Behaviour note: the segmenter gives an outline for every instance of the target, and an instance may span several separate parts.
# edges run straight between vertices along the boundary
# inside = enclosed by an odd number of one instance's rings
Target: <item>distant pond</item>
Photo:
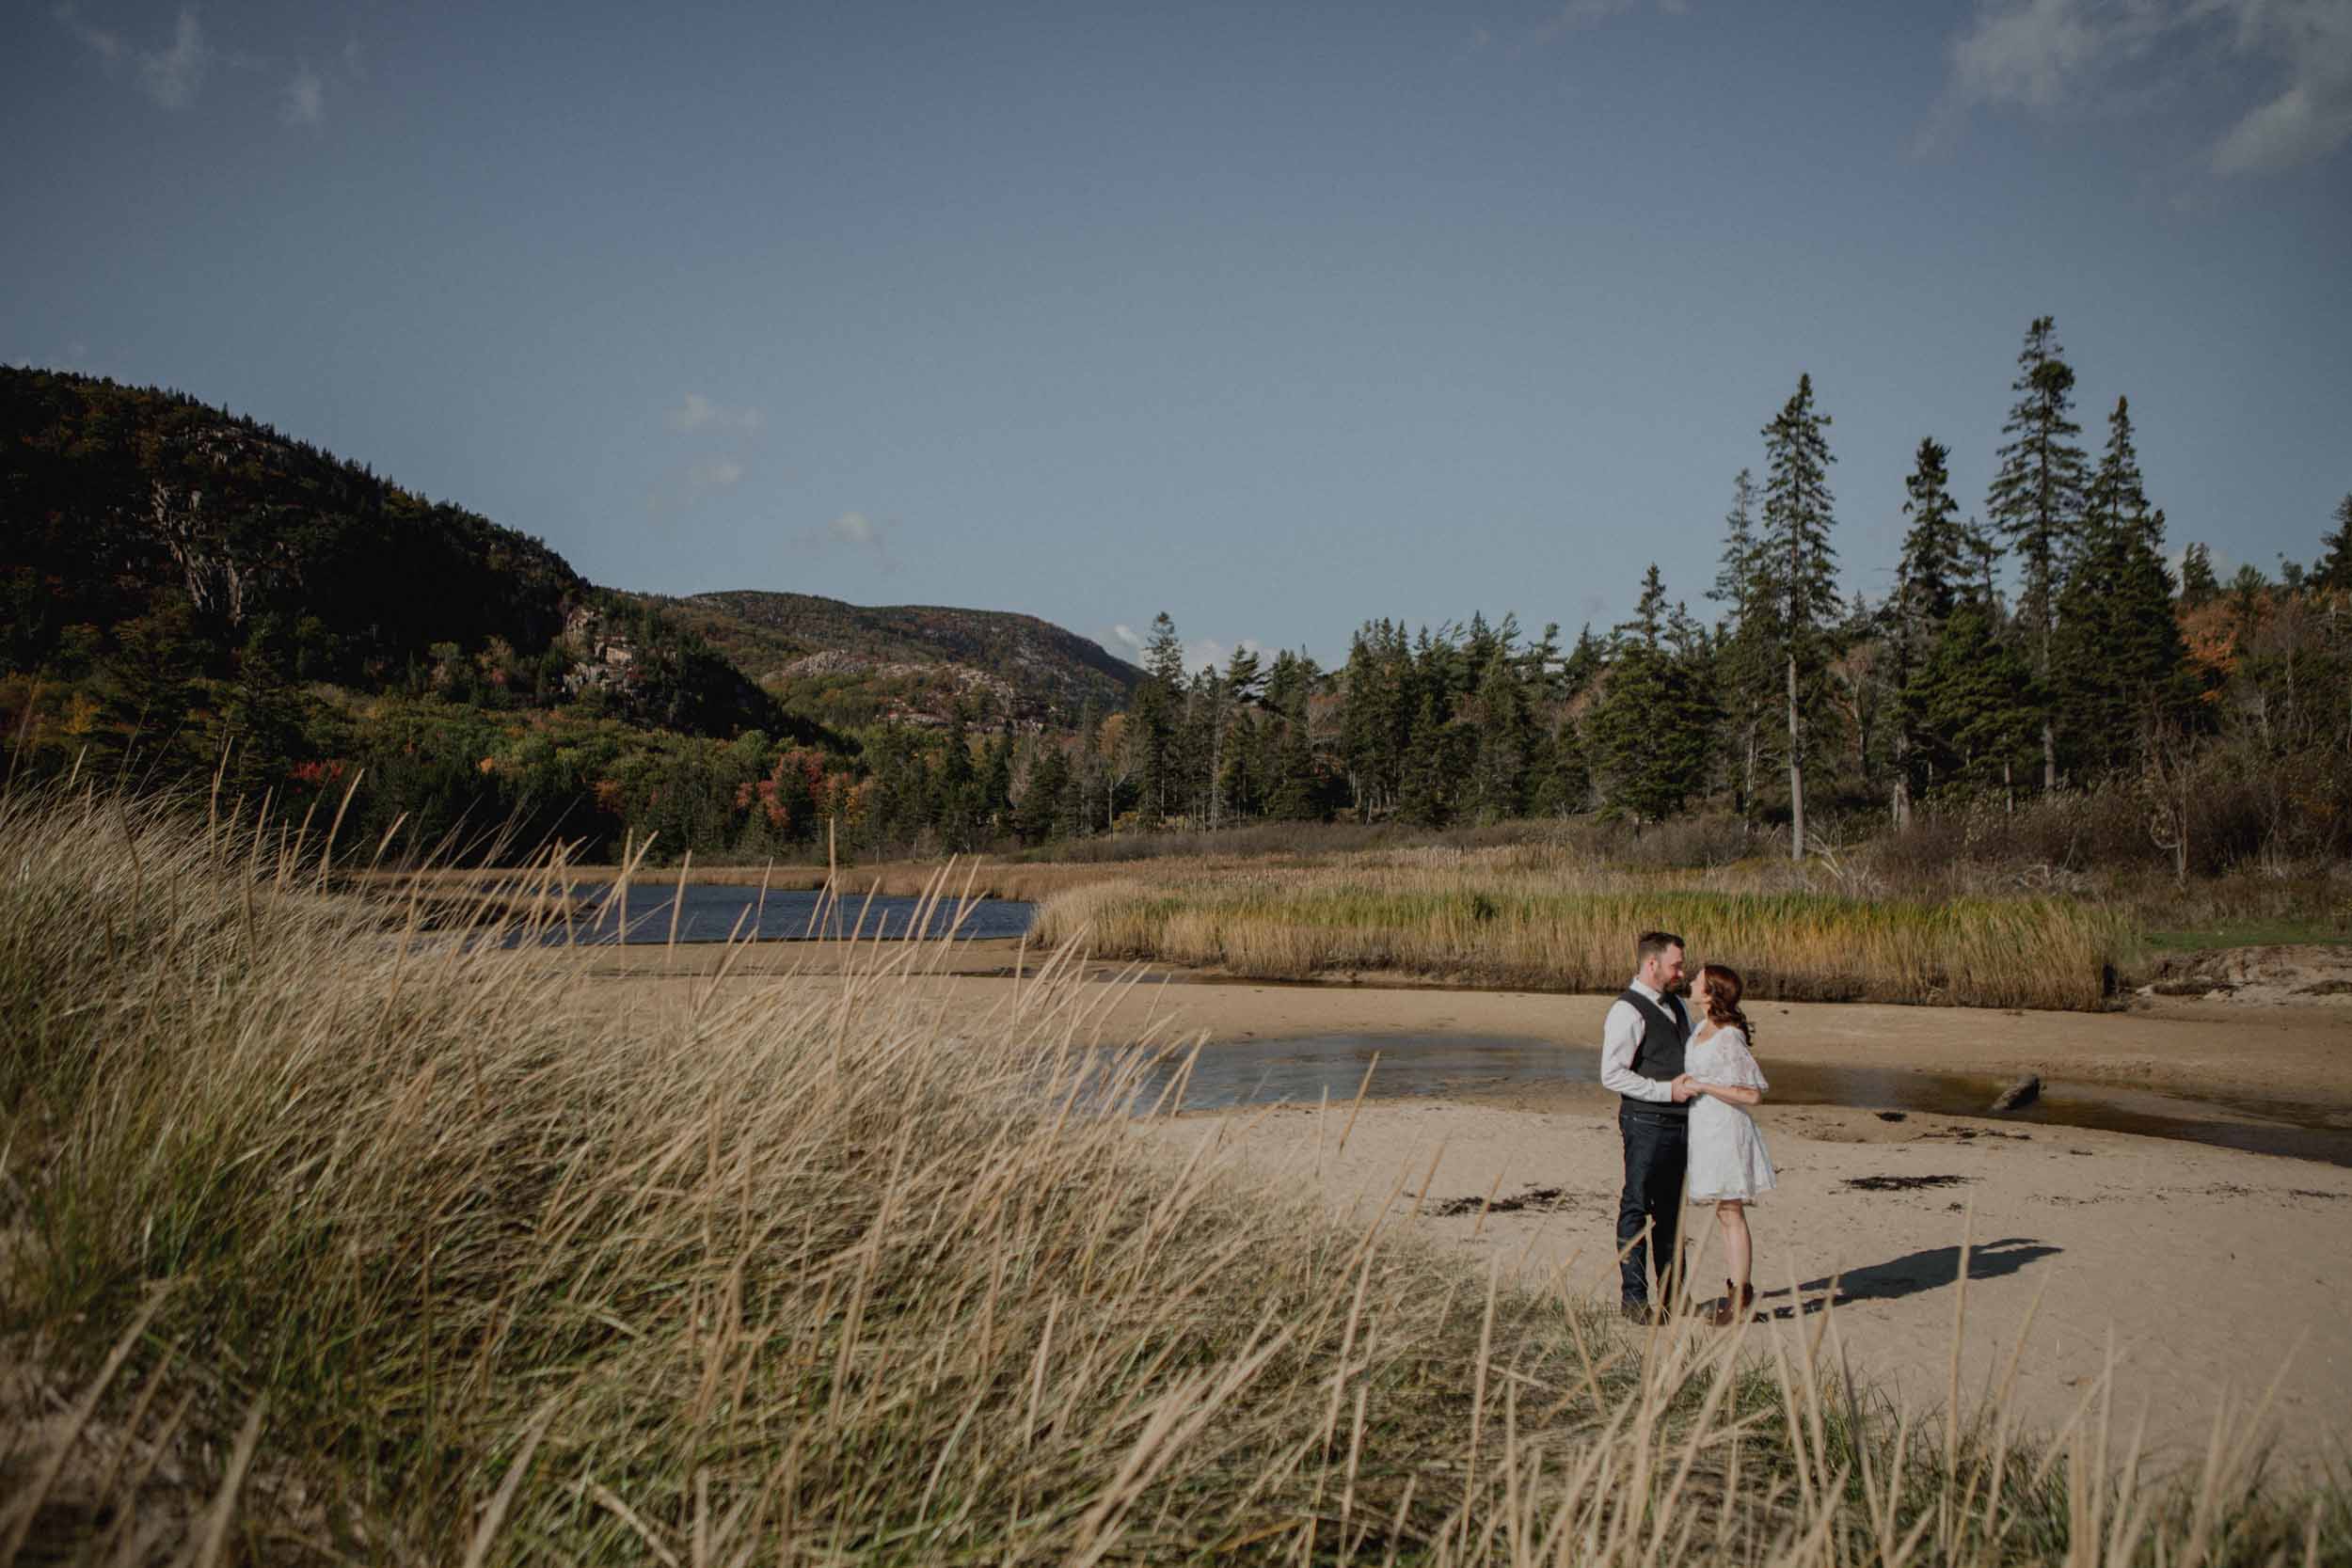
[[[676,910],[675,941],[681,943],[723,942],[730,940],[786,941],[861,936],[885,940],[933,939],[951,935],[962,940],[1021,937],[1028,931],[1036,910],[1031,902],[975,897],[966,903],[946,896],[935,902],[920,930],[913,928],[923,900],[906,896],[848,896],[827,905],[818,925],[822,895],[809,891],[761,890],[755,886],[688,883]],[[621,904],[612,887],[585,890],[567,929],[560,920],[541,939],[547,944],[661,944],[670,942],[675,887],[636,883],[628,890],[626,933],[621,932]]]

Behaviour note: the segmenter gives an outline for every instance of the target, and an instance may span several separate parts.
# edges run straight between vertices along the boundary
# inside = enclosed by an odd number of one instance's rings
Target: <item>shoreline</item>
[[[2270,1419],[2290,1469],[2351,1459],[2343,1417],[2352,1394],[2352,1167],[2104,1129],[1921,1111],[1891,1121],[1866,1105],[1768,1101],[1758,1116],[1782,1180],[1756,1215],[1758,1307],[1786,1315],[1756,1334],[1814,1332],[1833,1275],[1845,1297],[1829,1320],[1855,1367],[1923,1416],[1947,1400],[1958,1319],[1962,1406],[1976,1408],[2025,1338],[2013,1404],[2032,1426],[2055,1432],[2098,1386],[2112,1341],[2119,1358],[2114,1407],[2122,1434],[2146,1419],[2152,1465],[2194,1467],[2226,1394],[2241,1418],[2296,1353]],[[1507,1040],[1562,1053],[1557,1087],[1485,1096],[1460,1087],[1352,1104],[1353,1082],[1328,1101],[1188,1111],[1131,1125],[1181,1159],[1200,1151],[1363,1224],[1391,1190],[1401,1224],[1529,1288],[1613,1298],[1613,1215],[1622,1165],[1612,1096],[1569,1079],[1571,1057],[1595,1058],[1609,995],[1315,984],[1208,983],[1161,965],[1085,963],[1076,972],[1092,1045],[1192,1047],[1233,1060],[1272,1042],[1346,1037],[1361,1053],[1433,1039]],[[1862,1067],[1898,1074],[2035,1072],[2136,1093],[2227,1095],[2283,1086],[2352,1130],[2352,1008],[2162,998],[2101,1014],[1829,1003],[1765,1003],[1753,1007],[1764,1069]],[[659,1010],[707,1004],[717,991],[751,1007],[838,990],[877,959],[903,960],[918,1004],[979,1050],[988,1037],[966,1033],[1047,958],[1019,940],[915,944],[802,942],[741,948],[722,977],[718,952],[633,948],[576,955],[579,1006]],[[1973,1254],[1963,1309],[1956,1278],[1964,1227]],[[1703,1211],[1686,1219],[1686,1236],[1713,1229]]]
[[[2352,1112],[2352,1005],[2158,997],[2095,1013],[1879,1003],[1762,1002],[1754,1006],[1760,1058],[1812,1067],[2023,1076],[2229,1098],[2293,1099]],[[1602,1019],[1614,994],[1482,988],[1243,979],[1161,964],[1080,960],[1089,984],[1135,987],[1105,1017],[1113,1033],[1137,1038],[1147,1023],[1223,1042],[1357,1034],[1374,1041],[1440,1034],[1557,1041],[1564,1051],[1597,1051]],[[725,947],[717,943],[539,950],[546,961],[578,965],[582,978],[600,983],[711,980],[724,969],[729,983],[813,981],[871,967],[878,952],[898,958],[910,943],[818,940]],[[946,1004],[979,1006],[1055,957],[1018,938],[915,942],[910,964]]]

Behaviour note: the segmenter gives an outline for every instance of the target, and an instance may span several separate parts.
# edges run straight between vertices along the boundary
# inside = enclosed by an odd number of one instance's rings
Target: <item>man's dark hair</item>
[[[1670,947],[1688,947],[1682,938],[1675,933],[1659,930],[1644,932],[1637,941],[1637,966],[1655,956],[1661,956]]]

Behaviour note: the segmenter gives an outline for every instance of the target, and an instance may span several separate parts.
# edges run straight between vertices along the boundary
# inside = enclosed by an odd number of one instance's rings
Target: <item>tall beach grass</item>
[[[1646,928],[1668,928],[1687,938],[1692,957],[1734,963],[1756,996],[2037,1008],[2099,1008],[2112,990],[2115,963],[2131,940],[2122,917],[2096,906],[2057,897],[1959,898],[1931,903],[1798,891],[1718,891],[1620,873],[1482,866],[1345,866],[1276,875],[1200,877],[1094,884],[1051,895],[1041,907],[1036,935],[1048,944],[1084,937],[1099,955],[1220,967],[1251,977],[1303,977],[1341,971],[1399,971],[1495,985],[1569,990],[1614,990],[1630,968],[1633,938]]]
[[[1174,1159],[1134,1131],[1143,1055],[1090,1050],[1099,990],[1075,983],[1065,949],[984,1013],[941,1017],[914,983],[935,946],[887,943],[860,973],[798,980],[693,978],[680,1005],[637,1010],[588,990],[564,955],[391,930],[326,894],[321,826],[184,824],[158,806],[56,794],[0,799],[0,1561],[1313,1562],[1555,1563],[2323,1563],[2352,1553],[2344,1495],[2265,1487],[2258,1423],[2225,1424],[2201,1469],[2154,1478],[2106,1429],[2097,1402],[2054,1439],[2016,1432],[2000,1400],[1920,1419],[1889,1410],[1844,1373],[1828,1312],[1799,1331],[1629,1330],[1587,1305],[1420,1245],[1386,1216],[1350,1227],[1218,1164],[1209,1127]]]

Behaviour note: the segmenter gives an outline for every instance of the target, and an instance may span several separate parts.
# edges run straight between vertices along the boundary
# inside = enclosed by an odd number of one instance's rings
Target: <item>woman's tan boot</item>
[[[1736,1288],[1731,1280],[1726,1279],[1726,1295],[1711,1315],[1710,1323],[1717,1327],[1731,1327],[1741,1322],[1753,1305],[1755,1297],[1752,1284]]]

